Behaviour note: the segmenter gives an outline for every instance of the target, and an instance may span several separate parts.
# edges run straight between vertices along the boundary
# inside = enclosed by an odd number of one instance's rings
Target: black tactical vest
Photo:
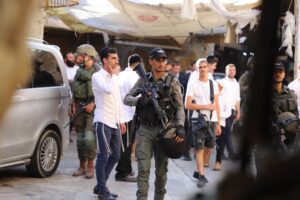
[[[274,120],[277,120],[277,115],[278,115],[282,112],[290,112],[298,116],[297,103],[297,98],[294,92],[290,90],[285,86],[284,85],[283,92],[279,94],[275,92],[274,93],[273,100],[275,116]],[[279,109],[279,114],[278,112],[276,109]]]
[[[176,109],[174,103],[173,104],[172,99],[171,92],[172,92],[171,88],[171,84],[174,80],[174,76],[170,75],[166,77],[165,81],[159,80],[158,81],[154,83],[153,80],[149,80],[151,74],[147,74],[147,77],[150,83],[151,81],[157,92],[158,96],[157,101],[161,108],[166,114],[169,120],[174,120],[176,116]],[[159,119],[158,115],[155,111],[154,106],[152,102],[151,102],[146,106],[141,108],[137,107],[137,113],[142,122],[144,121],[152,123],[159,123]]]

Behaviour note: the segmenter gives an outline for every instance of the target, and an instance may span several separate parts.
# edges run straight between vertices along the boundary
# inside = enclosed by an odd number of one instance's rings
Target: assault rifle
[[[143,88],[143,92],[150,98],[154,106],[154,109],[157,114],[160,121],[164,129],[168,129],[171,125],[171,121],[168,119],[167,115],[164,111],[160,106],[157,99],[158,99],[159,96],[157,92],[157,87],[152,83],[148,80],[145,70],[143,66],[144,65],[138,64],[140,65],[137,65],[135,69],[134,69],[145,82],[145,88]]]
[[[210,125],[210,121],[207,119],[206,115],[201,113],[200,110],[193,110],[189,110],[189,124],[190,130],[192,134],[197,134],[200,132],[204,132],[205,139],[206,138],[213,137],[213,133],[211,133]],[[193,112],[195,111],[198,113],[198,117],[196,118],[192,118]],[[195,98],[194,100],[193,98],[192,103],[196,103]]]
[[[82,104],[81,107],[76,113],[73,117],[72,116],[70,120],[64,127],[65,129],[68,125],[69,127],[69,123],[70,125],[79,115],[81,113],[84,111],[85,111],[86,105],[88,104],[84,103],[86,104]]]

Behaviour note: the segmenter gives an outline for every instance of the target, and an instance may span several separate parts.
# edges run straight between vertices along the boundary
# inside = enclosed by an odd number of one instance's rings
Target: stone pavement
[[[56,173],[52,177],[41,179],[28,177],[26,173],[25,167],[17,167],[9,169],[0,170],[0,200],[4,199],[25,200],[96,200],[97,196],[92,194],[92,190],[96,182],[95,178],[89,180],[82,177],[73,177],[72,173],[78,166],[78,162],[76,150],[76,143],[74,142],[69,145]],[[195,179],[193,179],[192,175],[195,168],[195,161],[184,161],[179,159],[175,160],[169,160],[169,166],[167,188],[167,193],[164,200],[180,200],[189,199],[198,192],[202,192],[205,194],[214,194],[218,182],[229,169],[234,169],[238,164],[227,161],[223,161],[223,170],[217,172],[212,170],[212,167],[206,169],[206,175],[210,182],[202,189],[197,188]],[[135,193],[137,188],[136,183],[116,182],[114,179],[115,172],[113,170],[108,182],[108,186],[112,192],[119,194],[118,200],[132,200],[136,199]],[[150,179],[149,199],[153,199],[155,171],[154,166],[154,159],[152,165]],[[133,161],[133,167],[135,172],[137,173],[137,165],[136,161]],[[213,154],[211,158],[211,164],[213,164],[215,154]],[[73,140],[76,141],[73,134]]]

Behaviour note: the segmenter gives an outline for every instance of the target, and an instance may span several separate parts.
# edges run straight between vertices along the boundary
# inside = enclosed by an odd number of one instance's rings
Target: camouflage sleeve
[[[133,87],[125,96],[124,100],[123,101],[124,104],[130,106],[136,106],[138,99],[139,98],[138,95],[141,94],[145,85],[144,80],[141,78],[140,78]]]
[[[176,125],[180,125],[184,126],[185,116],[182,97],[183,96],[181,90],[180,84],[178,80],[176,79],[172,79],[174,80],[171,85],[172,90],[171,94],[172,100],[177,111],[176,114],[176,120],[175,118]]]

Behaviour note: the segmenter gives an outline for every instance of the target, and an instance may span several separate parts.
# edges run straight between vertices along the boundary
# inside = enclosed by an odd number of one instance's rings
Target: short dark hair
[[[109,56],[109,54],[113,54],[117,53],[117,50],[115,48],[105,47],[101,49],[100,54],[100,58],[102,63],[104,64],[103,61],[104,58],[108,58]]]
[[[213,64],[218,62],[218,58],[214,56],[210,55],[211,56],[207,56],[206,61],[207,59],[208,64]]]
[[[129,56],[128,61],[129,65],[131,65],[135,63],[140,62],[142,61],[141,57],[137,54],[133,54]]]

